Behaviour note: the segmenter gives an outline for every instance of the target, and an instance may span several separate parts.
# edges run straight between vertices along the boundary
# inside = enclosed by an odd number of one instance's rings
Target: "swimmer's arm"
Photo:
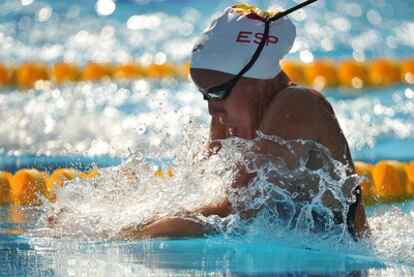
[[[334,158],[344,164],[348,165],[347,175],[349,176],[355,174],[355,167],[352,159],[347,141],[337,120],[334,112],[329,102],[322,98],[321,97],[320,105],[326,120],[325,124],[326,124],[328,130],[332,130],[326,136],[321,137],[321,143],[331,150]],[[354,225],[357,236],[361,237],[369,233],[369,228],[366,217],[362,191],[360,188],[360,196],[357,204],[354,221]],[[350,188],[355,188],[357,184],[355,178],[349,178],[349,184],[344,185],[344,189]],[[351,191],[348,189],[348,191],[344,191],[344,193],[350,195]]]
[[[317,131],[313,128],[309,128],[315,119],[311,116],[304,114],[301,109],[306,106],[307,99],[300,98],[296,99],[296,96],[292,95],[293,99],[290,97],[280,97],[275,102],[270,104],[268,111],[265,115],[259,130],[265,135],[276,136],[285,140],[296,139],[302,139],[315,140],[318,136]],[[257,138],[257,153],[265,157],[269,157],[270,159],[279,158],[286,164],[287,168],[294,169],[299,165],[301,157],[306,158],[306,155],[309,151],[309,146],[305,145],[300,149],[295,149],[295,155],[289,150],[288,146],[262,138]],[[238,174],[231,187],[238,188],[248,186],[250,181],[257,175],[251,172],[250,174],[244,166],[240,165],[238,169]],[[255,217],[262,207],[258,207],[253,209],[246,206],[237,207],[240,216],[244,219],[249,219]],[[271,182],[275,184],[279,183],[278,177],[275,173]],[[263,162],[267,162],[265,159]]]
[[[199,222],[191,218],[173,217],[166,217],[155,221],[147,225],[143,226],[137,226],[129,227],[122,229],[118,235],[117,239],[124,239],[133,240],[155,238],[166,237],[170,238],[193,237],[199,237],[205,235],[206,231],[203,225]]]
[[[319,141],[321,134],[320,129],[321,121],[321,117],[317,110],[319,108],[317,98],[306,89],[300,88],[289,88],[281,92],[270,105],[264,117],[259,130],[266,135],[276,136],[284,140],[302,140]],[[280,143],[276,143],[266,139],[259,139],[260,153],[274,156],[282,158],[288,168],[295,169],[302,160],[307,160],[311,145],[305,144],[302,147],[299,144],[295,149],[295,156],[290,149],[286,146]]]
[[[231,212],[231,206],[230,201],[226,198],[214,203],[193,210],[192,212],[201,214],[202,215],[206,217],[212,215],[217,215],[221,217],[225,217],[229,215]]]
[[[262,127],[264,133],[278,136],[284,139],[302,139],[315,141],[323,145],[329,149],[334,159],[341,162],[345,165],[349,166],[347,173],[348,177],[355,173],[354,166],[347,141],[341,129],[331,106],[327,100],[319,93],[313,90],[310,91],[305,89],[297,88],[284,95],[270,110],[269,114],[267,114]],[[354,221],[356,233],[360,236],[367,231],[368,227],[364,207],[362,193],[358,203]],[[273,151],[280,152],[275,154],[280,155],[291,166],[297,165],[297,161],[287,153],[279,150],[267,142],[264,142],[263,148],[270,153]],[[307,165],[311,168],[322,168],[324,161],[317,159],[309,159]],[[311,149],[302,149],[302,158],[306,159],[313,155],[309,155]],[[352,188],[357,185],[353,183],[344,186],[345,189],[350,187]],[[326,204],[330,206],[329,196]],[[350,182],[354,182],[356,179],[350,178]],[[351,193],[344,191],[344,193],[349,195]]]
[[[217,215],[221,217],[229,216],[231,210],[229,201],[225,199],[216,203],[199,208],[192,211],[183,211],[181,215],[177,216],[167,216],[163,218],[155,220],[147,224],[123,228],[118,235],[118,239],[128,239],[133,240],[140,239],[166,237],[172,238],[191,237],[198,237],[206,235],[212,232],[207,225],[202,223],[193,216],[199,214],[204,216]]]

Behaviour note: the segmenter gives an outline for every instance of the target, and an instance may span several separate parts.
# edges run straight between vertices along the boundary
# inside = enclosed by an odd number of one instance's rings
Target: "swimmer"
[[[248,4],[239,4],[227,8],[222,15],[215,19],[196,42],[191,55],[190,72],[192,79],[206,101],[211,118],[208,152],[213,156],[220,148],[220,140],[232,137],[237,137],[248,140],[257,139],[258,131],[267,135],[276,136],[285,140],[302,140],[313,141],[325,147],[331,152],[332,158],[348,166],[347,176],[352,176],[355,172],[347,141],[338,123],[331,105],[321,94],[314,90],[301,87],[292,83],[287,75],[280,69],[279,61],[291,50],[296,34],[296,28],[286,15],[298,8],[317,0],[310,0],[284,12],[262,11]],[[197,215],[225,217],[236,211],[227,198],[216,203],[190,211],[185,211],[177,215],[154,219],[138,226],[126,227],[121,230],[118,237],[124,239],[136,239],[162,237],[178,237],[203,236],[212,231],[197,219]],[[323,158],[315,144],[306,144],[293,155],[285,147],[264,139],[258,139],[258,153],[271,157],[281,157],[289,168],[296,168],[300,160],[306,161],[306,167],[313,171],[332,161]],[[368,230],[361,188],[356,183],[349,185],[354,190],[347,192],[354,195],[357,201],[352,204],[346,217],[335,220],[338,224],[346,222],[350,233],[355,238],[362,237]],[[246,187],[254,176],[248,174],[241,165],[231,187],[236,188]],[[252,210],[241,213],[243,219],[253,218],[260,211]],[[326,197],[324,205],[336,209],[333,195]],[[304,180],[308,191],[314,184],[314,180]],[[55,217],[49,217],[50,224],[55,222]]]
[[[318,91],[294,85],[279,66],[279,61],[291,50],[296,34],[296,29],[292,22],[284,15],[288,13],[266,12],[247,4],[238,4],[226,9],[224,13],[212,22],[196,43],[192,52],[190,67],[191,77],[207,102],[211,120],[210,132],[208,146],[211,154],[220,149],[220,140],[232,137],[237,137],[250,140],[257,138],[257,131],[287,140],[303,139],[313,141],[326,147],[331,153],[334,159],[348,166],[348,177],[356,173],[347,142],[330,104]],[[119,235],[124,238],[134,239],[154,237],[178,237],[201,236],[208,232],[199,221],[194,219],[194,213],[199,213],[204,216],[217,215],[224,218],[233,212],[229,200],[224,200],[217,203],[175,216],[158,219],[140,226],[124,228]],[[311,145],[305,145],[295,157],[283,147],[266,140],[259,140],[260,154],[281,157],[289,168],[296,168],[299,159],[307,161],[306,166],[310,169],[320,169],[326,161],[318,153],[318,149]],[[352,187],[356,202],[350,205],[346,220],[350,234],[356,239],[366,234],[368,229],[361,188],[354,180]],[[246,187],[252,177],[240,168],[232,187]],[[247,218],[254,216],[257,210],[241,216]],[[325,204],[335,206],[332,199],[327,199]],[[306,1],[304,5],[316,1]],[[344,223],[340,218],[337,223]],[[308,180],[310,188],[312,180]]]

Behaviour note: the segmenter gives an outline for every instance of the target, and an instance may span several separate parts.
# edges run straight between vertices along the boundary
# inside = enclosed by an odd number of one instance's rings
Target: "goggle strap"
[[[268,18],[266,18],[265,21],[265,28],[263,37],[259,45],[248,64],[239,72],[234,80],[236,81],[241,78],[243,74],[247,72],[254,64],[260,55],[267,41],[269,32],[269,28],[270,22]]]
[[[295,6],[277,14],[275,16],[270,19],[270,22],[276,21],[277,20],[297,10],[315,2],[319,0],[307,0]]]
[[[317,1],[318,0],[307,0],[285,11],[279,13],[272,17],[266,16],[264,21],[265,25],[265,29],[264,32],[263,37],[258,47],[247,65],[232,79],[230,83],[220,85],[210,89],[214,90],[219,89],[227,89],[225,90],[231,89],[238,80],[252,67],[260,55],[268,39],[270,26],[270,23],[275,21],[299,9]],[[205,100],[212,100],[212,97],[208,96],[202,91]],[[217,98],[220,99],[222,98]]]
[[[289,9],[277,14],[274,16],[270,18],[266,15],[265,22],[265,29],[263,38],[250,61],[249,62],[237,75],[233,80],[236,82],[252,67],[260,55],[264,47],[264,46],[268,39],[269,31],[270,26],[269,28],[270,23],[275,21],[299,9],[315,2],[319,0],[307,0]]]

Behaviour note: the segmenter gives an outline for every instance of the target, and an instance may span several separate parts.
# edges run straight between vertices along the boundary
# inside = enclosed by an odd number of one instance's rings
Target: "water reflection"
[[[30,224],[39,214],[35,209],[2,207],[0,213],[0,276],[7,276],[11,273],[21,276],[145,276],[196,275],[209,275],[252,274],[265,276],[270,273],[275,274],[324,274],[389,275],[414,275],[414,268],[408,265],[385,262],[376,256],[362,255],[348,251],[323,250],[303,245],[302,247],[294,246],[285,241],[263,238],[232,238],[219,236],[201,239],[181,240],[157,240],[151,241],[117,242],[110,241],[92,242],[82,239],[76,240],[70,239],[57,239],[43,236],[39,233],[28,236],[19,234],[21,230],[31,230]]]
[[[91,244],[80,242],[46,239],[34,239],[27,241],[27,244],[19,243],[9,244],[9,253],[16,247],[27,247],[25,252],[14,252],[15,258],[9,261],[16,266],[20,266],[20,270],[29,272],[30,268],[29,264],[36,265],[37,271],[45,271],[57,276],[132,276],[165,276],[175,274],[223,275],[237,273],[242,274],[291,273],[301,274],[308,273],[328,273],[365,272],[369,271],[380,272],[384,270],[394,269],[396,271],[408,270],[401,266],[386,265],[377,259],[373,258],[312,250],[297,249],[281,246],[277,243],[250,243],[233,241],[227,241],[221,238],[168,241],[145,241],[129,243],[121,243],[107,242]],[[28,264],[22,264],[22,260],[27,260]]]

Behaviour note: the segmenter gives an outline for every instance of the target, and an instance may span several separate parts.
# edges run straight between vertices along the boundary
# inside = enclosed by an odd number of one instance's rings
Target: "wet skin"
[[[348,165],[347,176],[355,174],[355,170],[347,142],[330,105],[324,97],[316,91],[292,85],[288,77],[282,72],[273,79],[265,80],[242,78],[233,89],[229,97],[220,101],[208,101],[208,109],[211,117],[210,135],[208,145],[210,154],[220,148],[219,140],[235,136],[245,139],[252,139],[256,137],[256,131],[260,131],[266,134],[280,137],[286,140],[300,139],[313,141],[323,145],[330,151],[334,159]],[[207,231],[199,223],[184,215],[179,217],[168,217],[156,220],[144,226],[140,226],[124,228],[119,234],[121,238],[134,239],[153,237],[176,237],[201,236]],[[301,160],[307,161],[306,166],[311,169],[320,169],[325,161],[318,156],[318,151],[312,147],[312,144],[306,145],[296,151],[295,157],[283,146],[264,140],[259,140],[259,154],[281,157],[289,168],[295,168]],[[233,75],[215,71],[200,69],[191,69],[191,76],[195,84],[201,88],[208,88],[225,82],[231,79]],[[200,213],[205,216],[214,215],[224,217],[232,213],[232,207],[227,199],[214,203],[187,213]],[[356,208],[355,217],[351,219],[358,237],[363,236],[368,230],[362,194]],[[238,178],[233,181],[232,187],[246,187],[253,176],[245,173],[243,167],[239,167]],[[332,195],[324,195],[323,201],[325,205],[334,209],[338,206]],[[241,217],[248,218],[253,217],[258,211],[246,211]],[[309,180],[305,183],[310,188],[317,186],[313,180]],[[343,188],[344,193],[350,195],[350,191]],[[346,185],[353,189],[355,183]]]

